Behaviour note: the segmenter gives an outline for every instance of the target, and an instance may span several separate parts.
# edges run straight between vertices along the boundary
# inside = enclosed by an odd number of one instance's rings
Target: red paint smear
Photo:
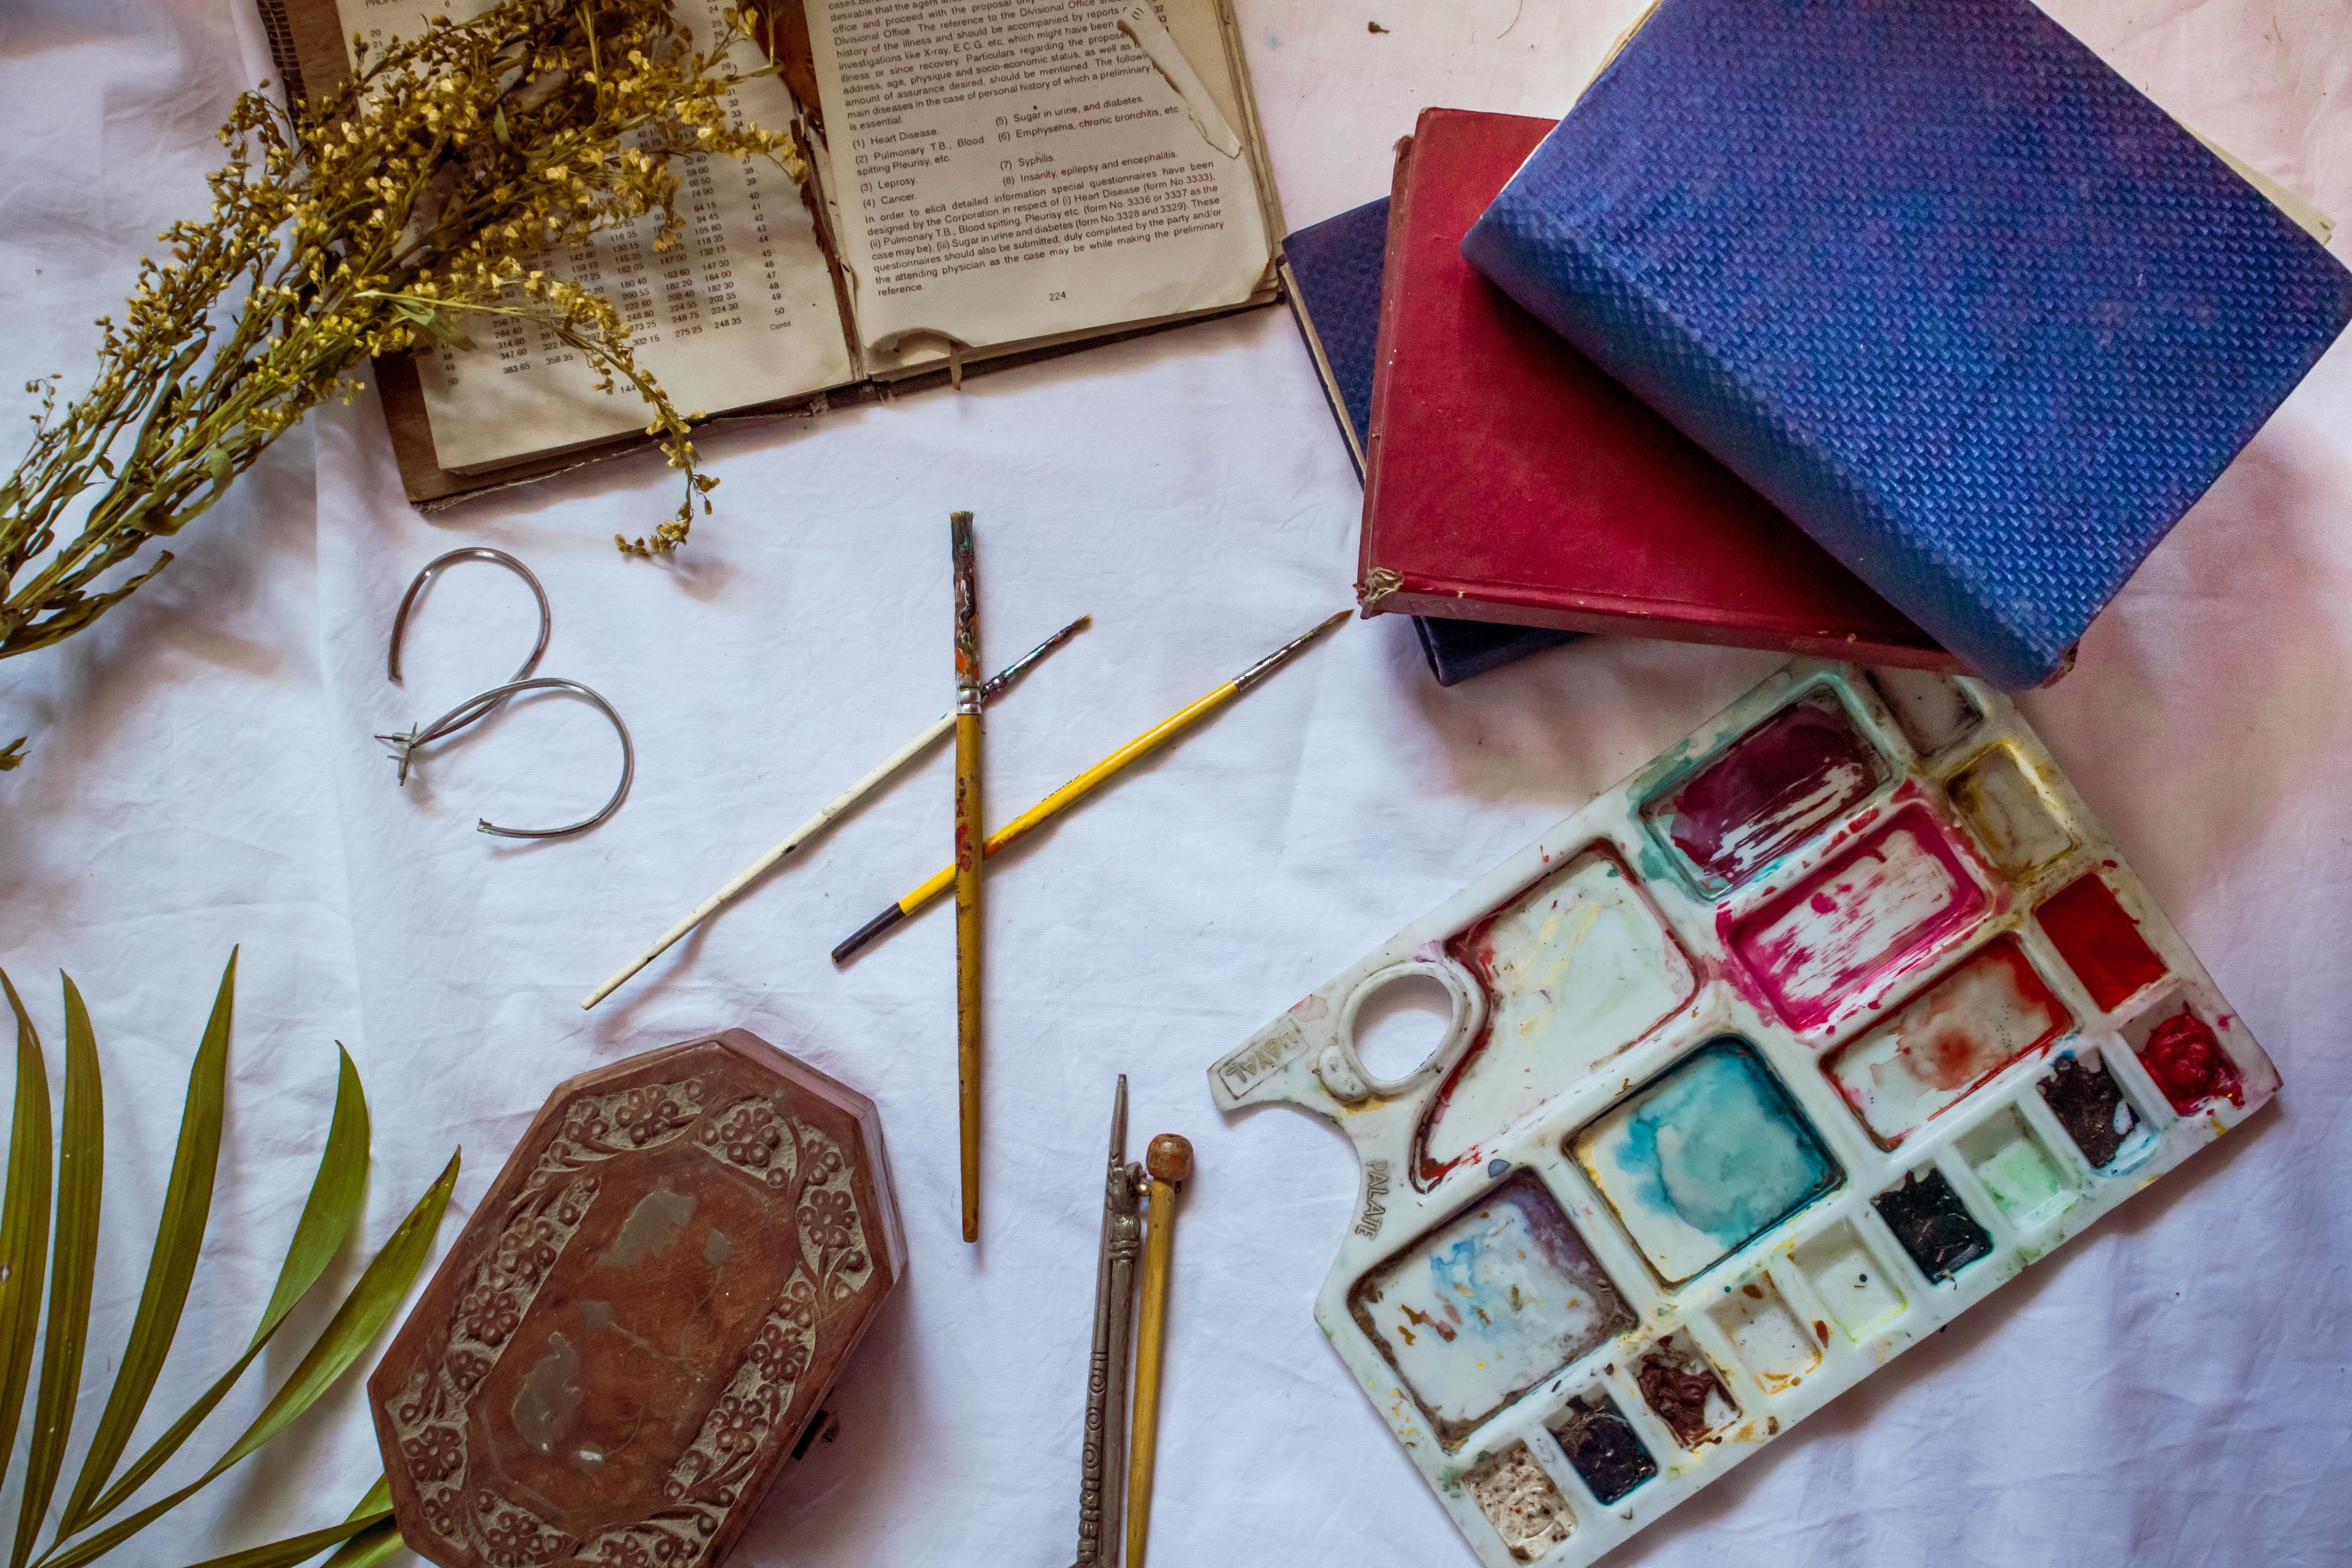
[[[2014,1062],[2047,1047],[2072,1029],[2072,1015],[2033,968],[2015,938],[2004,935],[1911,1003],[1893,1026],[1905,1038],[1897,1056],[1917,1079],[1942,1091],[1971,1091]],[[2003,967],[2019,1005],[2010,1016],[2029,1026],[2004,1041],[1999,1036],[1971,1031],[1965,1018],[1951,1015],[1967,988],[1961,984],[1990,964]],[[1840,1075],[1846,1055],[1872,1043],[1868,1035],[1831,1058],[1823,1066],[1843,1096],[1882,1148],[1894,1149],[1918,1129],[1911,1128],[1890,1135],[1871,1125],[1862,1095]],[[1931,1113],[1928,1121],[1966,1102],[1963,1097]]]
[[[1887,777],[1887,768],[1878,751],[1855,729],[1834,697],[1818,693],[1780,711],[1734,743],[1719,758],[1678,788],[1653,812],[1665,816],[1672,842],[1701,870],[1731,883],[1801,842],[1825,820],[1874,792]],[[1841,797],[1822,802],[1767,840],[1731,844],[1739,830],[1763,819],[1786,813],[1841,765],[1853,768],[1859,778]]]
[[[2035,913],[2043,930],[2099,1007],[2109,1012],[2167,973],[2164,965],[2101,877],[2092,872],[2077,879],[2042,903]]]
[[[1916,803],[1888,816],[1879,827],[1784,894],[1737,920],[1727,909],[1718,916],[1718,933],[1752,977],[1756,994],[1793,1027],[1808,1030],[1823,1025],[1852,1005],[1853,994],[1870,980],[1975,922],[1987,910],[1987,897],[1940,820]],[[1800,902],[1838,908],[1825,889],[1864,858],[1877,853],[1890,835],[1909,831],[1943,865],[1955,886],[1950,903],[1890,938],[1835,977],[1835,983],[1816,998],[1790,999],[1780,987],[1811,954],[1788,941],[1766,941],[1760,934]]]
[[[2189,1115],[2210,1100],[2226,1096],[2233,1105],[2243,1106],[2241,1078],[2234,1065],[2221,1047],[2212,1028],[2193,1014],[2185,1012],[2158,1024],[2139,1053],[2141,1061],[2177,1112]]]
[[[2008,980],[2023,1005],[2016,1016],[2028,1018],[2027,1007],[2039,1014],[2042,1028],[2021,1048],[2007,1048],[2000,1040],[1979,1037],[1948,1014],[1959,998],[1959,988],[1948,981],[1932,990],[1903,1022],[1906,1053],[1914,1054],[1927,1069],[1922,1076],[1936,1088],[1947,1091],[1971,1087],[2016,1059],[2054,1040],[2071,1026],[2069,1013],[2032,967],[2014,938],[2005,937],[1989,946],[1969,967],[2000,965],[2009,970]],[[1914,1040],[1915,1027],[1924,1032]]]

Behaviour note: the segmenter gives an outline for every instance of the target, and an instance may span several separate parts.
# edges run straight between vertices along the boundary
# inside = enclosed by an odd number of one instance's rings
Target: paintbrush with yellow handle
[[[784,858],[799,850],[954,728],[956,715],[951,708],[827,804],[784,839],[744,868],[582,1000],[582,1009],[592,1009]],[[982,688],[982,705],[994,700],[1035,665],[1092,624],[1090,616],[1081,616],[990,679]]]
[[[1146,1236],[1138,1330],[1127,1505],[1126,1568],[1144,1568],[1156,1455],[1156,1438],[1177,1194],[1192,1169],[1192,1151],[1186,1138],[1167,1132],[1153,1138],[1146,1151]]]
[[[982,988],[982,844],[984,837],[982,805],[982,687],[977,625],[978,592],[971,512],[951,513],[950,538],[954,574],[955,767],[954,874],[957,948],[958,1043],[962,1232],[966,1243],[977,1242],[979,1228],[979,1123],[981,1106]]]
[[[1257,685],[1302,649],[1348,619],[1351,612],[1342,611],[1331,616],[1104,758],[987,837],[982,847],[982,857],[994,857],[1133,764]],[[957,867],[943,868],[833,949],[831,957],[837,965],[960,882]]]

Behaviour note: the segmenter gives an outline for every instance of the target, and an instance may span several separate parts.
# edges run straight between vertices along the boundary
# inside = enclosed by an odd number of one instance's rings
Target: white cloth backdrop
[[[1287,315],[1271,310],[873,408],[713,436],[719,509],[673,564],[622,561],[609,543],[673,504],[657,464],[616,464],[423,520],[403,503],[373,397],[317,416],[179,542],[180,562],[89,636],[0,668],[0,739],[30,730],[31,761],[0,780],[0,952],[58,1054],[60,965],[89,995],[109,1074],[107,1229],[89,1388],[102,1392],[137,1298],[189,1059],[221,962],[243,944],[230,1139],[204,1275],[146,1434],[231,1360],[249,1331],[316,1159],[340,1038],[363,1071],[376,1113],[371,1247],[459,1143],[467,1158],[446,1244],[552,1083],[643,1048],[740,1024],[873,1094],[885,1113],[913,1263],[835,1394],[840,1435],[787,1474],[738,1561],[781,1564],[1066,1564],[1071,1553],[1103,1131],[1115,1072],[1132,1076],[1136,1137],[1181,1130],[1200,1155],[1181,1226],[1155,1562],[1468,1564],[1470,1555],[1309,1319],[1357,1181],[1339,1139],[1282,1110],[1220,1119],[1203,1069],[1261,1023],[1762,676],[1768,656],[1597,639],[1441,692],[1399,617],[1356,625],[1003,865],[992,881],[985,1243],[956,1239],[951,921],[932,914],[839,973],[826,949],[948,855],[948,762],[931,761],[590,1016],[583,991],[948,700],[947,510],[978,512],[992,660],[1086,610],[1098,624],[992,714],[988,785],[998,818],[1347,600],[1360,492]],[[2284,1072],[2278,1106],[1649,1532],[1627,1562],[2323,1563],[2347,1552],[2352,968],[2352,350],[2338,348],[2146,567],[2031,715]],[[0,12],[0,416],[29,412],[24,376],[86,374],[93,316],[116,308],[158,228],[203,209],[215,125],[266,58],[242,0],[11,0]],[[1386,191],[1390,144],[1424,104],[1556,113],[1629,12],[1624,0],[1238,0],[1288,219],[1302,226]],[[2352,11],[2329,0],[2062,0],[2056,14],[2182,119],[2352,219]],[[474,833],[475,816],[545,822],[603,799],[614,749],[593,712],[549,702],[431,758],[404,793],[372,739],[503,677],[530,638],[527,599],[487,568],[450,576],[415,632],[405,691],[383,680],[383,637],[400,588],[427,557],[466,542],[509,548],[539,569],[556,609],[546,670],[597,686],[627,715],[641,750],[635,791],[618,818],[585,839],[521,847]],[[340,1518],[380,1466],[356,1387],[344,1387],[268,1457],[161,1528],[131,1561],[186,1561]],[[258,1405],[257,1379],[170,1472],[193,1472]]]

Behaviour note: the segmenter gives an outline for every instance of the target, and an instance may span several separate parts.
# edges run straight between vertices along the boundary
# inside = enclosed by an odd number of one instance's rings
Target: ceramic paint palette
[[[1590,1563],[2263,1105],[2279,1086],[2272,1065],[2004,697],[1976,681],[1801,660],[1278,1018],[1211,1070],[1222,1108],[1284,1101],[1333,1119],[1358,1147],[1363,1195],[1317,1305],[1318,1321],[1486,1564]],[[1454,1015],[1440,1047],[1401,1081],[1375,1079],[1356,1052],[1354,1021],[1376,992],[1419,975],[1451,994]]]

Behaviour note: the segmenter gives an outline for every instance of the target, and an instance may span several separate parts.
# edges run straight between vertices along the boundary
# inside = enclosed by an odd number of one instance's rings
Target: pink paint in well
[[[1765,1000],[1794,1028],[1811,1029],[1824,1025],[1855,1001],[1866,985],[1974,922],[1987,910],[1987,894],[1963,863],[1960,851],[1931,813],[1916,802],[1892,813],[1884,823],[1818,871],[1731,925],[1727,941]]]

